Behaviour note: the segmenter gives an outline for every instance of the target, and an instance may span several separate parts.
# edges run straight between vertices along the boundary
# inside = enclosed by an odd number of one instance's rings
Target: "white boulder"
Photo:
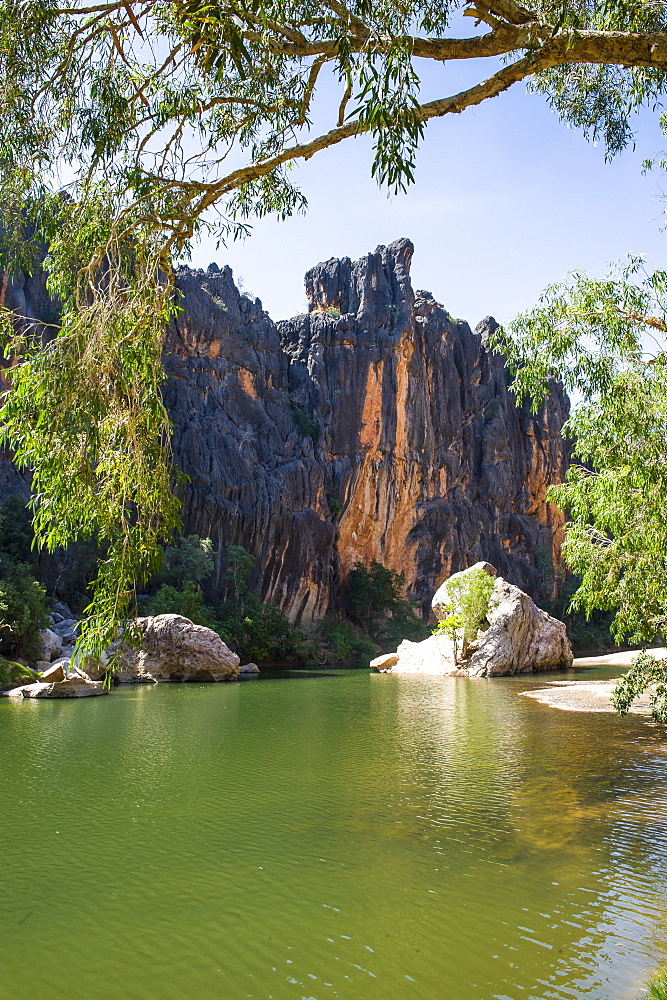
[[[402,641],[395,654],[388,654],[371,662],[371,668],[377,672],[412,673],[485,677],[529,673],[568,668],[572,665],[573,656],[565,625],[540,609],[528,595],[496,574],[495,569],[489,563],[479,563],[459,574],[454,574],[450,579],[458,579],[476,570],[483,570],[495,578],[486,619],[475,640],[470,645],[465,657],[456,661],[452,639],[445,635],[433,635],[421,642]],[[436,593],[432,602],[437,619],[441,620],[455,611],[444,583]]]
[[[497,578],[491,597],[491,605],[488,617],[489,627],[485,630],[476,650],[472,652],[466,664],[467,673],[472,676],[491,676],[539,672],[572,667],[573,656],[565,625],[538,607],[527,594],[501,578]]]
[[[216,632],[175,614],[165,614],[136,619],[141,635],[141,644],[137,649],[124,646],[119,654],[116,677],[120,682],[165,681],[220,681],[237,679],[239,672],[240,658],[230,650]]]

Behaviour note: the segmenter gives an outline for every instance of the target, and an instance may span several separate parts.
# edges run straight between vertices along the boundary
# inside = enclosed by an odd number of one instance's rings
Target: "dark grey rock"
[[[73,620],[74,616],[68,605],[61,601],[54,601],[52,608],[52,614],[55,622],[61,622],[64,620]]]

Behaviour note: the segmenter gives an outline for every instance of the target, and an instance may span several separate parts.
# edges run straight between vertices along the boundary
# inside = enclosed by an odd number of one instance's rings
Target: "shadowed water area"
[[[0,703],[0,997],[4,1000],[270,1000],[389,1000],[505,1000],[563,998],[631,1000],[667,952],[667,749],[664,736],[645,719],[561,712],[518,695],[531,681],[375,676],[362,670],[267,680],[244,684],[120,688],[110,697],[78,702]]]

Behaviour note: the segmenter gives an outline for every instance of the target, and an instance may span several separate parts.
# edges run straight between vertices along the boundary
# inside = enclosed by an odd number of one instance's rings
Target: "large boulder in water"
[[[115,677],[121,682],[164,681],[216,681],[235,680],[239,673],[240,658],[228,648],[217,633],[210,629],[195,624],[184,617],[172,613],[136,619],[136,623],[141,633],[141,642],[138,648],[122,647]]]
[[[434,635],[419,643],[403,640],[395,655],[397,661],[389,666],[386,655],[371,662],[371,668],[379,672],[406,673],[445,674],[484,677],[538,672],[569,668],[572,664],[573,656],[565,625],[538,607],[531,598],[517,587],[497,576],[494,568],[489,563],[479,563],[459,574],[454,574],[449,580],[457,580],[479,569],[496,578],[491,591],[486,619],[464,658],[455,663],[453,643],[447,635]],[[449,594],[444,584],[434,595],[433,608],[439,620],[454,612]]]

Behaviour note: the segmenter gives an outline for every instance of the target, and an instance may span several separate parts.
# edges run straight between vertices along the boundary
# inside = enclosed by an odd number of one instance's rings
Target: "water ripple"
[[[242,1000],[327,1000],[489,1000],[496,998],[633,1000],[646,977],[667,951],[664,932],[667,897],[667,782],[664,748],[646,720],[561,713],[519,696],[520,683],[378,677],[354,671],[323,681],[317,677],[234,686],[170,686],[118,691],[91,704],[0,704],[0,833],[3,845],[3,876],[0,891],[0,1000],[183,1000]]]

